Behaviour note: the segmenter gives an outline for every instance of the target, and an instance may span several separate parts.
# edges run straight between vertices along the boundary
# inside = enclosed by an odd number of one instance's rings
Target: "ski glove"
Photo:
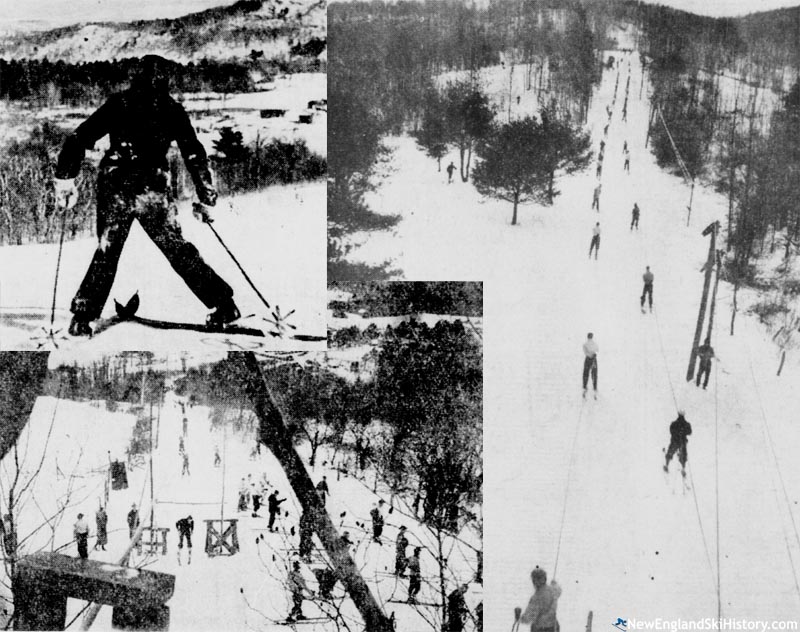
[[[197,194],[200,201],[203,205],[213,207],[216,203],[218,195],[216,190],[211,184],[205,184],[202,186],[197,188]]]
[[[54,185],[56,201],[56,206],[61,209],[72,209],[77,202],[78,192],[74,179],[64,179],[54,178]]]

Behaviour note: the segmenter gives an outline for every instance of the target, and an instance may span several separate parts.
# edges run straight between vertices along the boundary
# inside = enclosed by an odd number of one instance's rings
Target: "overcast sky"
[[[83,22],[98,21],[129,21],[143,19],[172,18],[213,7],[233,4],[234,0],[0,0],[0,27],[11,28],[49,28]],[[783,7],[800,5],[800,0],[660,0],[659,3],[700,14],[718,16],[732,16]]]

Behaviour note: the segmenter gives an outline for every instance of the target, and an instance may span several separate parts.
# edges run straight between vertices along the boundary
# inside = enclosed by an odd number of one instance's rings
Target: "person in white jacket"
[[[597,389],[597,356],[599,349],[597,344],[593,337],[593,333],[587,333],[587,338],[583,345],[583,351],[585,355],[582,383],[583,383],[583,394],[585,398],[589,377],[591,373],[595,397]]]
[[[522,624],[530,624],[530,632],[558,632],[560,628],[556,617],[557,602],[562,592],[561,588],[554,580],[548,586],[546,572],[537,566],[530,574],[535,591],[523,613],[519,607],[515,612],[516,617]]]

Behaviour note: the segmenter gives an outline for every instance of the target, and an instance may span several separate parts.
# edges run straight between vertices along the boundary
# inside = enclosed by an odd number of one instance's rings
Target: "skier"
[[[593,249],[595,255],[595,259],[597,259],[599,251],[601,229],[600,228],[600,224],[598,221],[593,229],[593,235],[590,243],[589,258],[591,258]]]
[[[134,534],[140,523],[139,518],[138,512],[135,502],[127,515],[127,523],[129,527],[129,539],[133,539]]]
[[[325,506],[326,496],[329,495],[329,490],[326,478],[326,476],[323,476],[323,479],[317,484],[316,489],[318,493],[323,507]]]
[[[179,440],[179,455],[183,455],[185,452],[185,446],[184,437],[180,435]]]
[[[705,377],[703,384],[703,389],[705,390],[709,381],[712,359],[715,358],[714,350],[710,344],[710,339],[708,336],[702,345],[698,349],[698,354],[700,361],[700,366],[696,378],[696,386],[699,387],[702,378]]]
[[[86,152],[103,136],[110,135],[110,147],[100,163],[97,190],[97,220],[98,246],[81,285],[71,303],[72,319],[68,333],[78,336],[92,334],[90,323],[99,317],[112,287],[120,255],[134,218],[164,254],[173,268],[211,312],[206,319],[209,329],[218,329],[239,318],[240,314],[233,300],[233,290],[205,263],[195,246],[184,240],[172,195],[167,154],[171,141],[176,140],[200,201],[205,208],[216,205],[217,193],[212,183],[206,154],[183,107],[169,96],[168,61],[156,55],[147,55],[142,58],[140,70],[127,90],[113,95],[66,140],[58,159],[54,182],[57,206],[64,212],[75,206],[78,193],[75,182]],[[204,207],[204,221],[210,221]]]
[[[627,140],[625,140],[623,146],[623,153],[624,155],[627,151],[628,153],[628,147]]]
[[[220,466],[221,462],[221,458],[218,446],[215,446],[214,461],[214,466],[215,468]]]
[[[99,546],[104,551],[106,550],[105,546],[108,542],[107,529],[108,516],[104,508],[101,505],[96,512],[96,517],[97,539],[95,547],[96,550]]]
[[[453,162],[451,161],[449,165],[448,165],[446,169],[448,176],[448,184],[452,183],[453,174],[456,168]]]
[[[416,596],[419,592],[421,585],[421,580],[420,557],[421,547],[415,547],[412,556],[407,559],[407,567],[409,571],[409,582],[407,603],[412,604],[416,603]]]
[[[188,420],[184,415],[182,422],[182,433],[184,437],[187,435],[188,425]]]
[[[638,227],[640,212],[640,210],[637,203],[634,204],[632,211],[632,219],[630,227],[631,232],[635,226],[638,232]]]
[[[74,536],[77,542],[77,547],[80,558],[84,559],[88,559],[88,547],[89,527],[88,523],[84,518],[82,513],[78,513],[77,520],[74,525]]]
[[[258,512],[261,506],[261,492],[254,483],[252,486],[252,490],[251,495],[253,503],[253,510],[252,517],[259,517]]]
[[[188,552],[188,563],[190,566],[191,562],[192,544],[191,537],[194,527],[194,522],[192,516],[190,515],[177,521],[175,526],[179,536],[178,551],[178,563],[181,564],[181,551],[183,547],[184,538],[186,540]]]
[[[597,362],[598,346],[593,337],[593,333],[587,333],[587,339],[583,345],[583,351],[585,355],[582,380],[583,386],[583,396],[585,399],[589,376],[591,373],[595,398],[597,397],[597,377],[598,369]]]
[[[400,526],[398,535],[396,539],[395,564],[395,575],[399,577],[405,577],[405,571],[407,563],[406,552],[406,548],[409,543],[405,533],[407,528],[403,525]]]
[[[302,575],[299,561],[293,562],[293,568],[288,577],[288,586],[292,595],[293,607],[286,621],[302,620],[307,618],[302,614],[302,605],[306,592],[313,598],[313,594],[308,588]]]
[[[448,594],[447,601],[447,618],[445,628],[445,632],[463,632],[464,628],[464,620],[469,612],[463,595],[468,591],[468,584],[463,584]]]
[[[280,510],[280,504],[284,502],[287,499],[279,499],[277,490],[274,490],[268,497],[268,507],[269,519],[268,528],[271,533],[274,529],[273,528],[276,517]]]
[[[523,613],[519,607],[515,611],[516,618],[520,623],[529,624],[531,632],[557,632],[560,628],[556,617],[557,603],[562,591],[560,586],[553,579],[548,587],[546,572],[537,566],[531,573],[531,578],[535,591]]]
[[[624,162],[623,169],[628,173],[630,173],[630,153],[627,148],[623,151],[624,158]]]
[[[653,284],[654,276],[649,266],[646,266],[646,270],[643,276],[644,285],[642,294],[640,298],[640,303],[643,314],[644,312],[645,297],[649,298],[649,308],[652,313],[653,295]]]
[[[602,185],[603,184],[598,184],[595,188],[593,194],[592,209],[596,209],[599,213],[599,203]]]
[[[378,504],[371,509],[370,513],[372,521],[373,535],[373,541],[381,545],[382,545],[380,538],[384,524],[384,519],[380,510],[385,501],[379,500]]]
[[[684,411],[679,410],[677,419],[670,424],[670,432],[671,440],[666,453],[666,460],[663,471],[668,472],[668,465],[673,455],[678,451],[678,458],[681,465],[681,473],[685,478],[685,467],[687,459],[687,447],[688,437],[692,432],[691,426],[684,417]]]
[[[608,136],[608,132],[609,126],[608,123],[604,128],[604,136],[606,137]]]
[[[184,451],[183,454],[182,476],[186,475],[190,475],[189,468],[189,460],[188,453]]]
[[[246,482],[244,477],[242,477],[240,484],[238,506],[237,508],[239,512],[246,511],[248,506],[248,490]]]
[[[596,179],[600,179],[602,175],[602,162],[598,161],[598,162],[596,170]]]

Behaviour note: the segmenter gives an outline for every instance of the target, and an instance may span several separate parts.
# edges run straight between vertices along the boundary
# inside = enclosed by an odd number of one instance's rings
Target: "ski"
[[[417,606],[438,608],[442,607],[441,604],[428,603],[424,602],[417,602],[417,601],[410,603],[405,600],[395,600],[389,599],[388,602],[394,603],[411,606]]]
[[[261,330],[232,324],[219,329],[210,329],[205,324],[170,321],[146,318],[135,315],[122,316],[118,315],[109,318],[97,321],[93,329],[93,335],[101,333],[115,325],[125,322],[132,322],[156,329],[169,330],[184,330],[200,332],[209,334],[247,335],[245,336],[265,337],[265,333]]]
[[[284,625],[291,626],[297,624],[315,623],[324,622],[329,622],[332,620],[327,617],[307,617],[309,618],[295,619],[288,619],[281,621],[277,621],[278,625]]]

